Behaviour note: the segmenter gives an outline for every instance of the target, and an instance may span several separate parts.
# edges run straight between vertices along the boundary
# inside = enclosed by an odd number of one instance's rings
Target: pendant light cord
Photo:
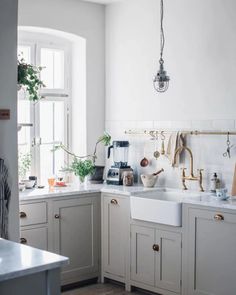
[[[163,25],[164,9],[163,4],[163,0],[160,0],[160,63],[163,63],[164,62],[162,58],[163,54],[164,47],[165,43],[165,38]]]

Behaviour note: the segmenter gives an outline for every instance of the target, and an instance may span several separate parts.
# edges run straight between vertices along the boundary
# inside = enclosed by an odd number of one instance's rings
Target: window
[[[18,96],[18,124],[27,124],[32,123],[34,127],[22,127],[18,134],[18,146],[19,154],[31,153],[31,168],[27,176],[34,175],[38,177],[38,183],[43,184],[47,184],[47,179],[52,175],[57,175],[61,168],[66,166],[67,162],[67,157],[63,151],[52,152],[55,145],[61,143],[67,146],[69,141],[68,136],[69,109],[70,103],[69,62],[69,56],[70,52],[68,44],[60,44],[49,42],[27,42],[23,41],[18,47],[18,55],[23,58],[28,63],[42,66],[41,77],[46,87],[41,90],[41,94],[43,95],[43,99],[35,103],[29,101],[26,96],[23,90],[19,91]]]

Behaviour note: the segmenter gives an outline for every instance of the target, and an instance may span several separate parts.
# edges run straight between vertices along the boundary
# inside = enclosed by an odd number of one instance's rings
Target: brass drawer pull
[[[60,215],[59,214],[55,214],[54,218],[55,216],[55,219],[59,219],[60,217]]]
[[[115,199],[113,199],[109,202],[111,202],[111,204],[113,204],[117,205],[118,203],[119,202]]]
[[[27,216],[28,215],[24,212],[20,212],[20,218],[26,218]]]
[[[20,238],[20,243],[23,244],[27,244],[27,239],[23,238]]]
[[[154,244],[152,247],[153,250],[158,252],[159,250],[159,245],[158,244]]]
[[[214,217],[215,220],[219,221],[223,221],[224,220],[224,216],[221,214],[216,214]]]

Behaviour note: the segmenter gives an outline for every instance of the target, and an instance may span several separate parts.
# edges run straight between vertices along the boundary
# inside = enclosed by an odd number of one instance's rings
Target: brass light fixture
[[[159,62],[160,66],[158,71],[156,75],[153,80],[153,84],[156,91],[159,92],[164,92],[168,89],[169,83],[170,78],[169,77],[164,69],[163,51],[164,49],[165,42],[165,38],[163,26],[163,19],[164,13],[163,0],[160,0],[160,57]]]

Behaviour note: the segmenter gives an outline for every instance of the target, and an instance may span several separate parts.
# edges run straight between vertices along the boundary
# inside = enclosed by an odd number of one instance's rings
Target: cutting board
[[[236,196],[236,164],[235,167],[233,180],[232,187],[232,193],[231,191],[232,196]]]

